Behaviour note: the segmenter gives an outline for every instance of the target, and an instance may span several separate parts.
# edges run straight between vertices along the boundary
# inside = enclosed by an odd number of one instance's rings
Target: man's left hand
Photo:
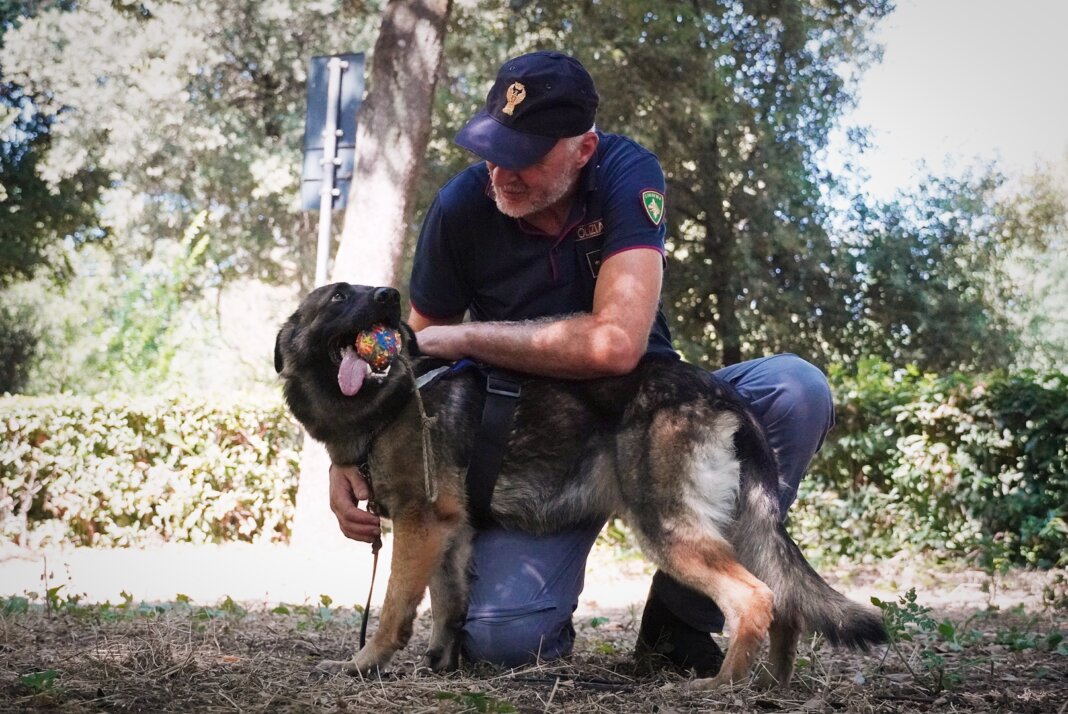
[[[459,360],[467,356],[462,350],[463,341],[462,336],[463,325],[430,325],[418,331],[416,336],[420,352],[431,356],[453,361]]]

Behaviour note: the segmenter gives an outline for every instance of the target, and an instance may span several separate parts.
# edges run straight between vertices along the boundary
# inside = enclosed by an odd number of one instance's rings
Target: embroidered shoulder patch
[[[654,225],[658,226],[662,222],[664,211],[664,196],[660,193],[654,190],[644,190],[641,195],[642,204],[647,215]]]

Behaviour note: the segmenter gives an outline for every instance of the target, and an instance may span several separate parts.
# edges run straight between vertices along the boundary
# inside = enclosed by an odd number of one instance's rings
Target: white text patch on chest
[[[580,241],[596,237],[602,235],[604,228],[602,218],[579,227],[576,232],[577,240]]]

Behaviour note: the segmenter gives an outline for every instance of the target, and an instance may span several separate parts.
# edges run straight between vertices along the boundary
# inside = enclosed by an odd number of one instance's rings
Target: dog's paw
[[[729,675],[721,673],[713,677],[695,679],[685,684],[685,688],[689,691],[698,692],[705,692],[726,689],[739,685],[739,683],[732,680]]]
[[[381,674],[378,664],[373,661],[368,661],[362,662],[358,654],[357,656],[349,660],[323,660],[316,665],[316,670],[321,673],[331,675],[365,676]]]
[[[755,689],[767,691],[782,688],[781,684],[769,670],[762,668],[757,674],[752,685]]]
[[[357,672],[349,671],[354,668],[352,660],[323,660],[316,665],[316,671],[325,674],[331,675],[352,674]]]
[[[453,671],[457,669],[459,665],[458,646],[444,646],[442,647],[433,647],[426,652],[422,661],[422,665],[437,673]]]

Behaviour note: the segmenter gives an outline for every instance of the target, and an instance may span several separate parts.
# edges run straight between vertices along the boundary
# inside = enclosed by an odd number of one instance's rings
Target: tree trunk
[[[332,271],[332,279],[367,285],[396,285],[415,185],[430,136],[434,91],[441,66],[446,25],[452,0],[389,0],[372,56],[368,92],[358,117],[355,166],[338,253]],[[346,542],[328,505],[328,458],[323,447],[306,435],[302,459],[292,540],[295,545],[340,545]]]
[[[712,279],[711,293],[715,298],[714,317],[713,322],[716,333],[722,344],[721,365],[728,366],[741,361],[741,333],[737,313],[737,292],[734,285],[735,258],[734,249],[736,238],[732,229],[731,220],[725,213],[728,209],[724,205],[725,197],[719,182],[724,179],[719,160],[718,137],[714,132],[708,159],[713,168],[712,173],[713,178],[707,188],[704,252],[705,257],[710,260],[710,272]]]
[[[385,10],[382,27],[376,42],[369,81],[370,90],[360,112],[356,143],[357,157],[339,249],[333,272],[334,279],[369,285],[396,285],[415,184],[430,136],[435,84],[441,68],[446,21],[451,7],[451,0],[391,0]]]

